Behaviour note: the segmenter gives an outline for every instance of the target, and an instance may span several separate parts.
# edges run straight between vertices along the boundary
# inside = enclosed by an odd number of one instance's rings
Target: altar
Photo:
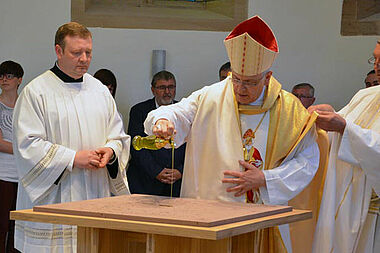
[[[77,233],[77,252],[147,252],[151,253],[176,252],[251,252],[252,240],[250,233],[256,230],[307,219],[312,217],[311,211],[294,209],[288,206],[275,206],[183,198],[173,198],[157,196],[132,194],[128,195],[65,203],[39,206],[26,210],[11,211],[11,219],[58,224],[73,225],[78,226]]]

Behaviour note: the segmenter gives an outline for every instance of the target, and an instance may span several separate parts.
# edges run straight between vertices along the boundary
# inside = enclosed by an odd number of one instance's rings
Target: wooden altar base
[[[129,252],[134,253],[147,252],[151,253],[190,252],[203,252],[207,253],[218,252],[252,252],[253,240],[252,234],[255,230],[308,219],[312,217],[311,211],[301,210],[293,210],[269,215],[257,218],[249,218],[245,220],[230,222],[226,224],[211,226],[186,225],[182,224],[171,224],[163,222],[157,222],[115,218],[89,216],[88,213],[76,214],[67,214],[36,211],[30,210],[20,210],[11,212],[11,219],[58,224],[74,225],[78,226],[77,234],[78,242],[77,248],[79,253],[96,252]],[[103,201],[106,199],[99,199],[91,201]],[[233,205],[236,203],[229,203]]]

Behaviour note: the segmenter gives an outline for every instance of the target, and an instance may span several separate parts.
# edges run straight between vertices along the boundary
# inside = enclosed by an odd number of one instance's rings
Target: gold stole
[[[281,89],[281,84],[272,76],[265,92],[263,106],[238,105],[234,96],[235,106],[235,111],[239,124],[241,133],[240,118],[240,113],[252,115],[262,113],[270,109],[270,117],[264,169],[266,170],[274,168],[280,165],[286,158],[296,147],[303,138],[312,127],[317,117],[316,112],[310,115],[300,102],[294,99],[294,97],[287,92]],[[278,227],[272,227],[259,230],[253,233],[255,245],[254,246],[255,252],[267,252],[272,253],[287,252]]]
[[[289,201],[289,205],[295,208],[312,210],[313,218],[302,222],[297,222],[289,224],[289,226],[293,252],[299,252],[308,253],[312,251],[312,245],[314,237],[314,233],[318,218],[319,208],[321,203],[323,192],[324,183],[326,175],[328,162],[329,144],[329,140],[326,132],[322,129],[318,129],[317,132],[318,135],[317,142],[320,152],[319,167],[313,179],[305,189],[294,198]],[[300,240],[300,235],[302,235],[302,240]]]

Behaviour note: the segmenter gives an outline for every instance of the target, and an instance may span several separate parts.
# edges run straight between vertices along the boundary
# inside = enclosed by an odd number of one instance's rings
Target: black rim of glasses
[[[257,86],[264,78],[266,76],[264,76],[260,79],[258,80],[254,83],[249,82],[241,80],[235,76],[233,74],[231,78],[232,80],[232,81],[240,85],[251,87]]]
[[[10,80],[14,78],[15,77],[17,77],[13,74],[0,74],[0,80],[2,80],[6,78],[6,79]]]
[[[171,85],[167,86],[157,86],[156,88],[156,86],[153,88],[163,91],[167,89],[169,90],[173,90],[177,87],[174,85]]]

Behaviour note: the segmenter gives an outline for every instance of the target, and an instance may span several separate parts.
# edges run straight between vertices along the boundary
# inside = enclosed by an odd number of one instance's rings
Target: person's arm
[[[177,147],[181,146],[185,142],[190,130],[195,117],[202,94],[209,87],[204,87],[203,89],[196,91],[186,98],[184,98],[178,103],[166,106],[162,106],[155,110],[150,112],[147,117],[144,123],[145,131],[148,135],[152,135],[153,133],[158,136],[166,138],[174,134],[175,129],[175,135],[174,140]]]
[[[156,179],[156,177],[163,171],[164,167],[159,166],[152,156],[152,150],[142,149],[138,151],[134,149],[131,144],[131,155],[134,162],[140,169],[152,179]],[[132,139],[138,135],[142,136],[146,136],[144,130],[143,123],[145,119],[146,112],[143,111],[136,107],[133,107],[130,112],[129,118],[128,133]]]
[[[301,192],[311,181],[317,171],[319,163],[319,151],[317,143],[314,141],[315,137],[315,131],[312,129],[298,145],[294,153],[289,160],[285,161],[278,167],[268,170],[260,170],[253,165],[243,161],[239,161],[240,165],[248,170],[243,172],[231,171],[224,171],[225,176],[232,176],[236,178],[229,178],[225,177],[221,182],[236,184],[236,186],[231,186],[226,190],[230,192],[235,192],[236,196],[240,196],[244,194],[249,190],[254,189],[259,189],[262,200],[266,204],[284,204]]]
[[[338,153],[338,157],[339,159],[358,167],[362,168],[366,174],[368,179],[373,183],[375,189],[378,194],[380,193],[380,133],[370,129],[365,129],[349,121],[346,121],[347,123],[341,139],[340,147]]]
[[[344,115],[344,113],[349,107],[347,106],[337,113],[332,109],[326,110],[326,104],[322,107],[318,105],[314,109],[320,114],[317,119],[317,125],[323,129],[328,131],[337,132],[341,137],[340,147],[338,153],[338,158],[346,162],[363,169],[367,175],[367,178],[372,182],[377,193],[380,193],[380,172],[379,168],[380,160],[380,133],[370,129],[364,129],[352,122],[348,121],[342,116],[340,114]]]
[[[13,152],[12,143],[3,139],[3,137],[1,129],[0,130],[0,152],[11,154],[13,154]]]
[[[339,114],[335,112],[334,108],[331,105],[327,104],[322,104],[318,105],[315,105],[308,108],[309,113],[315,112],[319,113],[316,122],[317,127],[318,127],[326,131],[331,131],[338,132],[342,134],[346,126],[346,122],[344,118]],[[345,110],[345,108],[342,109]]]
[[[117,109],[116,104],[110,93],[106,92],[109,101],[108,106],[108,112],[110,116],[108,123],[108,127],[106,135],[106,143],[103,147],[99,147],[96,151],[101,157],[100,167],[107,167],[109,177],[110,181],[110,189],[113,194],[118,195],[125,194],[129,194],[128,183],[127,184],[126,172],[127,164],[129,159],[130,151],[130,143],[131,139],[130,136],[125,133],[124,128],[123,122]]]
[[[266,187],[260,187],[260,193],[264,203],[267,204],[282,204],[286,203],[297,195],[310,183],[318,169],[319,163],[319,149],[317,144],[315,141],[315,136],[313,128],[303,139],[294,152],[294,156],[290,159],[284,162],[279,166],[270,170],[264,170],[263,172],[265,176],[266,183]]]

